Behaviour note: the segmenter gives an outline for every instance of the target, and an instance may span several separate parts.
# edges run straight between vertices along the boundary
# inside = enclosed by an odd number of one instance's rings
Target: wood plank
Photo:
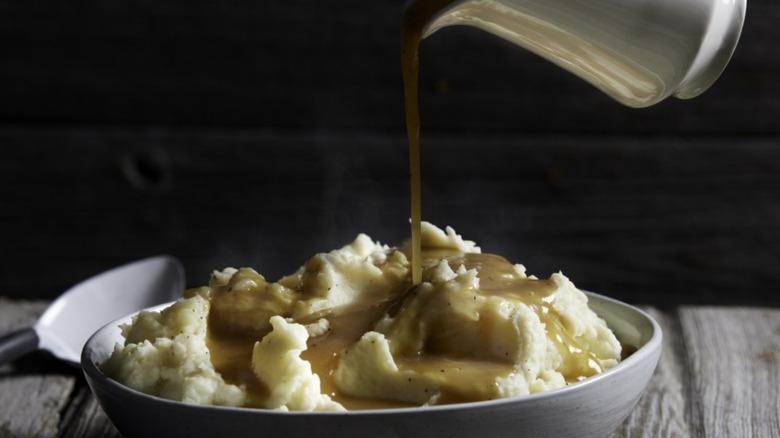
[[[681,326],[688,358],[689,375],[695,392],[691,414],[694,421],[701,424],[700,436],[780,437],[780,393],[780,309],[770,309],[709,307],[685,307],[680,310]]]
[[[398,0],[365,0],[256,2],[246,0],[201,2],[138,0],[130,4],[89,0],[69,9],[52,0],[29,2],[2,0],[0,4],[0,121],[201,126],[229,126],[300,129],[404,131],[398,46],[402,2]],[[647,110],[630,110],[613,102],[592,87],[542,59],[476,30],[461,27],[444,30],[424,42],[422,54],[421,97],[424,131],[460,132],[511,131],[546,133],[640,133],[777,134],[779,129],[780,64],[774,46],[779,37],[780,7],[773,0],[750,0],[745,28],[739,46],[729,67],[711,90],[693,101],[670,100]]]
[[[0,366],[0,407],[0,436],[22,437],[27,436],[56,436],[59,430],[60,414],[67,404],[76,379],[74,369],[42,354],[32,354],[13,363]],[[0,296],[0,335],[32,324],[48,304],[43,301],[10,301]]]
[[[87,382],[81,381],[77,389],[67,410],[63,415],[61,426],[60,436],[76,438],[86,438],[97,437],[108,438],[121,437],[120,433],[110,421],[105,413],[98,403],[96,398],[86,383]]]
[[[628,417],[619,430],[613,434],[611,438],[624,437],[640,437],[647,438],[670,437],[684,437],[691,436],[691,430],[686,418],[688,392],[685,389],[685,379],[687,375],[685,368],[685,352],[681,337],[677,336],[679,323],[673,314],[665,314],[654,308],[643,308],[661,325],[664,334],[663,347],[658,366],[644,394],[632,414]]]
[[[159,253],[170,253],[183,260],[191,287],[203,284],[212,270],[228,266],[253,266],[271,279],[290,273],[314,253],[342,246],[362,231],[387,244],[398,244],[408,237],[408,179],[405,138],[370,134],[149,128],[31,127],[0,127],[0,144],[5,146],[0,168],[0,238],[0,262],[8,272],[45,271],[46,275],[6,277],[8,296],[51,298],[84,278],[122,263]],[[780,306],[780,297],[765,285],[780,283],[780,228],[780,151],[777,138],[656,137],[483,135],[445,136],[423,135],[423,218],[440,226],[449,225],[485,249],[526,265],[530,273],[544,277],[560,269],[581,287],[634,303],[644,303],[665,309],[680,304],[727,304]]]

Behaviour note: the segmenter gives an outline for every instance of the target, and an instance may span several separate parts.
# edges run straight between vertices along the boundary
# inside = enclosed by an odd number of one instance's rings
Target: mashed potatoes
[[[271,284],[251,268],[229,269],[214,273],[208,286],[186,291],[183,298],[161,312],[141,312],[123,331],[126,340],[101,367],[107,375],[128,386],[144,392],[184,402],[288,410],[335,410],[430,405],[493,399],[545,391],[587,378],[618,363],[622,347],[607,326],[587,305],[587,297],[560,273],[543,280],[525,274],[524,266],[511,264],[499,256],[481,253],[480,249],[454,232],[423,223],[423,283],[411,288],[407,249],[392,248],[360,235],[347,247],[313,256],[295,273]]]

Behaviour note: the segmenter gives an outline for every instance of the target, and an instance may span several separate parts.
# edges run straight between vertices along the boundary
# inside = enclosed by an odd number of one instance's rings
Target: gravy
[[[418,94],[419,70],[419,46],[422,39],[423,30],[429,20],[455,0],[413,0],[405,7],[402,19],[401,52],[401,62],[404,88],[406,123],[409,147],[410,179],[411,225],[412,254],[411,258],[412,268],[412,284],[416,285],[421,283],[421,211],[420,144],[420,124]]]
[[[488,254],[460,253],[456,251],[424,248],[421,252],[421,280],[427,280],[436,264],[443,259],[456,271],[461,265],[468,269],[477,269],[481,286],[463,299],[476,301],[478,297],[499,297],[515,302],[519,301],[532,308],[544,324],[548,335],[558,350],[563,360],[561,371],[567,382],[576,382],[602,371],[600,361],[569,335],[550,300],[557,287],[552,280],[529,279],[517,273],[510,262],[498,255]],[[486,400],[497,376],[510,376],[514,371],[513,358],[494,358],[487,351],[491,326],[496,323],[489,315],[483,315],[472,329],[476,337],[470,343],[458,336],[440,336],[427,339],[422,351],[398,352],[396,360],[400,370],[413,370],[434,382],[442,382],[437,389],[441,393],[438,404]],[[386,408],[410,406],[399,402],[356,398],[340,392],[333,378],[340,353],[353,344],[365,333],[372,330],[376,323],[386,313],[394,314],[393,308],[415,295],[408,282],[402,282],[389,291],[370,295],[367,299],[327,316],[330,325],[327,333],[309,339],[307,350],[302,353],[302,358],[310,362],[313,371],[320,377],[322,392],[351,410]],[[247,405],[261,408],[269,392],[253,373],[251,363],[253,345],[268,333],[256,332],[251,335],[241,335],[232,330],[219,330],[226,324],[217,317],[217,312],[210,312],[207,343],[215,369],[221,374],[226,382],[245,386],[249,395]],[[315,322],[311,318],[297,322],[304,324]],[[375,298],[380,295],[386,298],[377,303]],[[469,302],[452,304],[474,305]]]

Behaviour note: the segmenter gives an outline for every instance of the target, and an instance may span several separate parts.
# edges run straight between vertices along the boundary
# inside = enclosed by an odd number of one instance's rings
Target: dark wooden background
[[[234,0],[0,1],[0,296],[50,299],[80,280],[117,264],[164,252],[183,260],[191,287],[205,283],[212,268],[251,265],[271,278],[292,272],[308,256],[346,243],[361,231],[392,245],[408,236],[408,174],[398,47],[402,0],[256,1]],[[424,42],[421,69],[423,145],[423,217],[441,226],[450,225],[488,251],[502,253],[542,277],[560,269],[580,286],[632,302],[667,307],[688,302],[780,306],[780,25],[780,4],[773,0],[750,0],[742,39],[729,67],[711,90],[690,102],[670,99],[643,111],[624,108],[560,69],[493,37],[468,28],[447,28]]]

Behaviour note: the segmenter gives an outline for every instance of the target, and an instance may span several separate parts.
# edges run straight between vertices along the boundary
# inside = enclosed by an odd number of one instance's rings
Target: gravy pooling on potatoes
[[[563,358],[562,373],[567,382],[576,382],[600,372],[602,368],[599,359],[570,337],[560,322],[558,313],[548,302],[556,286],[549,280],[538,280],[518,275],[512,264],[502,257],[493,254],[465,253],[449,250],[433,249],[422,251],[421,278],[425,282],[439,260],[446,260],[455,271],[462,265],[467,269],[477,269],[481,285],[467,298],[475,300],[479,297],[497,296],[521,302],[531,307],[543,322],[550,338]],[[442,387],[439,404],[484,400],[497,375],[508,375],[514,372],[513,363],[509,358],[502,359],[487,351],[491,343],[479,336],[489,336],[491,324],[495,323],[488,314],[480,316],[473,331],[477,336],[467,340],[457,332],[433,329],[442,334],[427,339],[423,349],[397,352],[396,362],[401,370],[413,370],[434,379],[449,379],[449,386]],[[332,376],[341,353],[354,343],[365,333],[371,331],[386,312],[393,313],[416,289],[404,280],[388,290],[368,292],[365,298],[331,314],[311,316],[295,322],[306,324],[315,322],[321,316],[329,320],[330,326],[326,334],[308,339],[308,349],[300,356],[310,362],[314,372],[319,376],[323,393],[350,410],[412,406],[395,401],[366,399],[349,396],[340,392]],[[231,320],[220,318],[219,312],[210,312],[207,342],[213,365],[227,383],[246,386],[248,392],[247,405],[261,408],[268,389],[254,376],[251,365],[253,345],[271,330],[240,333],[231,327]],[[470,303],[447,303],[453,305]]]

